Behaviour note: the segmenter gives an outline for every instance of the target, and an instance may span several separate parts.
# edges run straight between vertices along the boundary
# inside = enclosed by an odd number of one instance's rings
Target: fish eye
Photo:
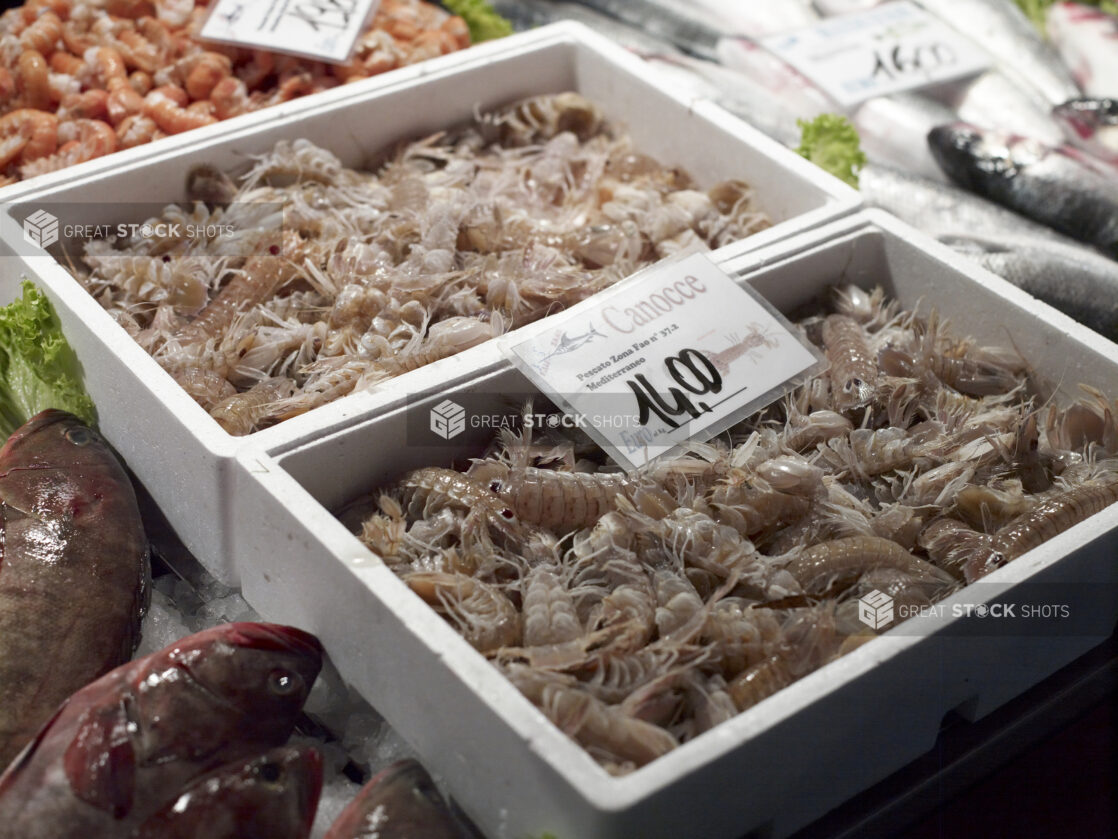
[[[275,669],[268,674],[268,691],[277,696],[289,696],[301,690],[303,680],[298,674],[284,669]]]
[[[264,781],[268,783],[274,783],[278,782],[282,779],[283,773],[282,768],[277,764],[273,762],[267,762],[260,766],[257,775]]]
[[[84,427],[76,427],[68,429],[64,434],[67,440],[77,446],[82,447],[87,445],[92,441],[93,436],[90,430]]]

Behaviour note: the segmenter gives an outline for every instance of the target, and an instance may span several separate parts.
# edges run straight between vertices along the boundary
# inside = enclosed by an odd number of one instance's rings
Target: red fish
[[[174,800],[133,832],[130,839],[307,839],[311,831],[322,783],[322,757],[313,749],[279,748],[248,760],[228,764],[196,781]]]
[[[335,820],[324,839],[441,839],[465,839],[466,835],[454,818],[429,775],[418,762],[409,759],[394,763],[373,777]]]
[[[35,416],[8,439],[0,452],[0,767],[6,767],[67,696],[131,658],[139,633],[140,621],[149,591],[148,546],[132,485],[113,452],[101,437],[69,413],[49,409]]]
[[[71,697],[0,778],[0,839],[122,839],[177,797],[186,785],[217,767],[284,744],[321,666],[322,647],[314,636],[294,628],[262,623],[229,623],[189,636],[162,650],[117,668]]]

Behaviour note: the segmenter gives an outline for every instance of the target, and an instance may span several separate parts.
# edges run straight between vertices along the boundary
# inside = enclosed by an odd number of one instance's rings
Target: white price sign
[[[344,63],[352,53],[357,39],[376,10],[380,0],[215,0],[200,34],[201,38],[235,45],[287,53],[334,63]]]
[[[824,365],[817,351],[805,346],[784,320],[753,292],[738,285],[703,254],[695,254],[682,259],[662,262],[563,314],[552,316],[528,338],[506,339],[502,345],[506,354],[550,399],[579,419],[578,426],[585,429],[624,468],[637,468],[693,439],[706,439],[776,399]]]
[[[898,0],[865,11],[832,18],[808,28],[765,38],[761,44],[796,68],[845,108],[874,97],[958,79],[985,70],[991,63],[989,55],[959,32],[907,0]]]

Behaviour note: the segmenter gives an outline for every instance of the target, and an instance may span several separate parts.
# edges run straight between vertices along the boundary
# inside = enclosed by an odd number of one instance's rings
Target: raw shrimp
[[[483,130],[494,132],[503,144],[515,147],[551,138],[564,131],[570,131],[584,141],[597,131],[603,120],[603,115],[598,107],[577,93],[569,92],[551,96],[540,96],[527,99],[482,119]]]
[[[642,766],[676,747],[678,743],[668,732],[657,726],[629,717],[617,708],[607,705],[589,694],[554,682],[544,687],[538,704],[551,721],[564,732],[582,744],[593,754],[599,755],[612,762]]]
[[[223,400],[237,393],[236,388],[226,379],[215,372],[204,368],[190,367],[181,371],[174,376],[176,382],[207,411]]]
[[[435,468],[425,468],[411,472],[402,479],[399,484],[411,508],[426,512],[435,511],[449,505],[460,508],[514,544],[523,538],[524,532],[517,520],[515,512],[498,496],[455,470]]]
[[[526,466],[511,468],[506,475],[492,482],[491,487],[515,513],[519,520],[559,533],[592,526],[604,514],[616,508],[615,499],[619,493],[628,494],[635,486],[624,474],[567,472]]]
[[[893,568],[917,579],[951,583],[951,578],[938,568],[916,557],[891,540],[867,536],[856,536],[837,539],[810,547],[793,556],[787,564],[787,569],[808,592],[821,593],[836,587],[844,588],[866,571],[882,567]]]
[[[286,234],[269,236],[246,262],[244,267],[176,337],[182,343],[187,344],[215,337],[224,331],[237,313],[244,311],[268,298],[279,288],[295,277],[299,273],[298,262],[303,243],[297,233],[289,230]]]
[[[545,566],[539,566],[530,570],[524,582],[523,607],[523,642],[525,646],[539,646],[563,644],[577,640],[583,633],[583,628],[579,620],[570,594],[556,570]]]
[[[1063,491],[1041,502],[1000,529],[994,539],[994,548],[999,555],[998,564],[1014,559],[1118,501],[1118,473],[1110,472],[1097,478]],[[968,581],[992,569],[975,564],[968,566]]]
[[[264,379],[246,391],[231,395],[214,405],[209,412],[224,430],[232,434],[246,434],[258,425],[261,419],[269,415],[270,405],[280,399],[291,395],[295,388],[295,381],[283,376]]]
[[[483,652],[517,644],[521,636],[521,621],[519,612],[501,591],[476,579],[460,574],[430,572],[407,574],[404,579],[408,586],[454,625],[471,645]]]
[[[853,319],[844,315],[830,315],[823,321],[822,338],[827,356],[832,366],[830,376],[834,389],[835,409],[844,413],[865,407],[876,395],[879,373],[877,362],[868,348],[863,327]]]

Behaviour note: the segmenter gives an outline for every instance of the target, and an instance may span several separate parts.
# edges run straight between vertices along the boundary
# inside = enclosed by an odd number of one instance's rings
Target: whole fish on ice
[[[958,187],[921,177],[906,171],[871,163],[863,167],[859,175],[859,189],[868,206],[884,209],[931,236],[939,238],[952,235],[972,235],[995,239],[1006,236],[1026,237],[1078,245],[1074,240],[1042,224],[1030,220],[1016,212]]]
[[[992,239],[979,236],[952,235],[941,237],[942,241],[1028,293],[1054,307],[1112,341],[1118,341],[1118,263],[1076,243],[1067,244],[1019,236],[1002,236]]]
[[[992,55],[1002,70],[1024,89],[1034,88],[1053,107],[1083,94],[1071,73],[1056,53],[1012,0],[920,0],[923,7],[972,40]]]
[[[676,52],[677,48],[668,39],[655,36],[643,28],[636,27],[583,5],[571,2],[561,2],[550,0],[494,0],[491,4],[495,11],[510,22],[516,31],[523,31],[557,21],[570,20],[585,24],[600,34],[629,49],[644,52]],[[707,47],[713,49],[713,41]]]
[[[118,667],[72,696],[0,777],[0,839],[123,839],[177,797],[188,783],[224,764],[285,743],[322,664],[322,647],[314,636],[295,628],[263,623],[225,624],[187,637],[155,653]]]
[[[408,759],[392,764],[372,778],[335,820],[324,839],[440,839],[466,839],[464,831],[458,825],[429,775],[418,762]]]
[[[1072,237],[1093,244],[1109,256],[1118,258],[1118,179],[1108,177],[1060,151],[1028,139],[984,131],[963,122],[934,128],[928,136],[929,147],[942,168],[957,183]]]
[[[718,30],[709,26],[702,15],[688,5],[670,0],[577,0],[580,4],[642,30],[655,37],[669,41],[684,51],[695,56],[713,60],[715,56],[714,48],[720,34]]]
[[[322,759],[314,749],[287,747],[273,750],[247,760],[232,762],[198,779],[173,800],[134,831],[128,839],[306,839],[310,835],[322,783]]]
[[[148,546],[131,482],[106,442],[77,418],[60,410],[41,412],[12,434],[0,452],[0,770],[7,765],[70,694],[132,657],[149,591]]]

